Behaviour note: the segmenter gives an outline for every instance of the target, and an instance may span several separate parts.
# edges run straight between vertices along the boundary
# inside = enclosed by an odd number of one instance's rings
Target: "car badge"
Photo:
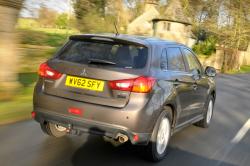
[[[80,74],[82,76],[87,76],[87,73],[85,67]]]

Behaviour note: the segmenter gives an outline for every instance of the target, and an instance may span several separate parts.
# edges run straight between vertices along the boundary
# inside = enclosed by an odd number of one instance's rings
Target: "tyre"
[[[165,107],[163,112],[158,119],[153,131],[150,142],[149,143],[147,146],[146,157],[151,161],[152,161],[156,162],[161,160],[166,156],[167,152],[167,148],[168,144],[171,134],[172,115],[172,111],[171,108],[167,107]]]
[[[210,96],[208,99],[208,101],[205,107],[204,116],[204,118],[200,121],[195,124],[196,126],[204,128],[208,128],[211,122],[213,114],[214,105],[214,101],[213,97]]]
[[[65,136],[67,133],[67,132],[66,128],[57,124],[52,123],[48,122],[49,123],[40,124],[41,128],[45,134],[55,137],[57,137],[57,138]]]

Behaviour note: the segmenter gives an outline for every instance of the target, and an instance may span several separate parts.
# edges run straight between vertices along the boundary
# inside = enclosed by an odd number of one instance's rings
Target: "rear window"
[[[146,65],[148,54],[148,50],[146,47],[135,45],[104,41],[87,41],[71,40],[66,46],[60,53],[60,54],[55,57],[58,59],[73,62],[83,64],[88,64],[92,63],[96,65],[102,65],[115,67],[122,68],[142,68]]]

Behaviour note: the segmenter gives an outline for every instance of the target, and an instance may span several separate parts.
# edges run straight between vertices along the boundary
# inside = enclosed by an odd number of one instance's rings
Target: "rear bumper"
[[[68,127],[70,126],[74,131],[82,133],[83,132],[94,134],[103,135],[114,138],[119,132],[128,136],[132,143],[136,143],[137,142],[133,142],[133,136],[137,134],[139,136],[139,140],[137,143],[147,143],[152,133],[159,109],[157,101],[152,101],[150,95],[145,94],[131,93],[129,101],[124,108],[119,108],[88,103],[51,95],[47,94],[43,92],[43,86],[38,83],[34,90],[33,105],[34,103],[34,112],[36,112],[36,120],[41,123],[46,122],[52,122],[60,124],[63,126]],[[77,108],[83,111],[81,116],[70,114],[69,112],[69,108]]]
[[[40,110],[40,112],[46,111],[46,112],[58,115],[61,115],[74,118],[75,116],[67,111],[71,108],[77,108],[82,110],[82,116],[76,116],[82,120],[91,120],[103,123],[110,124],[115,124],[119,126],[124,126],[130,130],[135,131],[139,133],[152,133],[154,125],[159,113],[160,107],[160,100],[151,100],[155,98],[150,95],[141,93],[130,93],[130,99],[125,107],[121,108],[108,106],[75,100],[57,96],[48,94],[44,92],[44,86],[39,81],[35,87],[33,99],[34,111]]]
[[[71,134],[79,134],[86,133],[109,137],[115,139],[118,133],[122,134],[127,135],[132,144],[146,145],[149,142],[151,134],[149,133],[138,133],[134,132],[123,126],[116,125],[99,122],[93,120],[89,120],[76,117],[71,117],[56,113],[53,113],[47,110],[40,108],[37,107],[35,110],[36,113],[35,120],[40,123],[49,122],[56,123],[54,124],[59,124],[65,127],[69,130]],[[137,135],[139,139],[138,140],[134,140],[134,135]]]

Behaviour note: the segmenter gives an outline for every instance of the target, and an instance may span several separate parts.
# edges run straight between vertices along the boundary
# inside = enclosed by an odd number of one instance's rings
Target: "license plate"
[[[99,92],[103,91],[104,87],[104,81],[97,80],[84,78],[72,76],[67,76],[65,84],[67,86],[78,88],[91,90],[94,91],[99,91]]]

